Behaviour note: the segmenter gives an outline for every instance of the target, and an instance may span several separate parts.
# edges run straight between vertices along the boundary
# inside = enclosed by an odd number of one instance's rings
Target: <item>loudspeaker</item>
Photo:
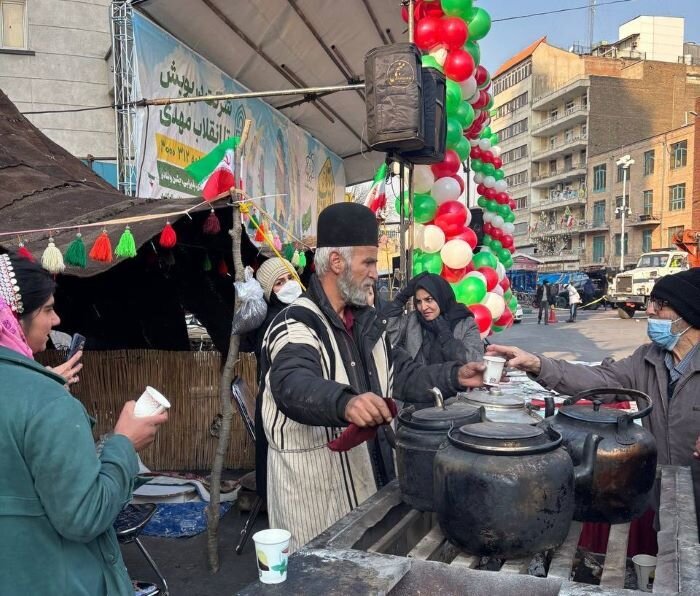
[[[446,81],[444,74],[434,68],[423,68],[423,115],[425,130],[425,143],[422,149],[400,153],[401,157],[407,161],[416,164],[434,164],[443,161],[446,148]]]
[[[483,215],[483,210],[480,208],[471,208],[469,210],[471,214],[471,222],[469,227],[474,231],[477,236],[478,245],[482,244],[484,234],[483,229],[484,222]]]
[[[423,82],[421,60],[421,53],[413,43],[398,43],[371,49],[365,57],[365,93],[367,116],[367,127],[368,143],[373,150],[387,152],[415,151],[422,148],[425,143],[425,134],[423,108]]]

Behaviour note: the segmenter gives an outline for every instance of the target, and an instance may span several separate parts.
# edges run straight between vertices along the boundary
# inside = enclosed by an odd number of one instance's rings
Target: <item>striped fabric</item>
[[[264,380],[262,415],[265,433],[269,443],[267,476],[268,482],[267,503],[270,527],[288,529],[292,534],[290,549],[292,553],[348,513],[377,491],[367,443],[346,452],[336,453],[327,448],[327,443],[338,436],[344,429],[302,424],[287,417],[278,407],[271,393],[269,369]],[[277,317],[266,334],[264,346],[271,369],[275,367],[275,359],[282,349],[291,345],[310,347],[319,352],[323,378],[347,385],[353,385],[331,326],[317,305],[308,298],[302,297]],[[386,337],[384,333],[373,347],[372,355],[382,395],[391,395],[393,374]]]

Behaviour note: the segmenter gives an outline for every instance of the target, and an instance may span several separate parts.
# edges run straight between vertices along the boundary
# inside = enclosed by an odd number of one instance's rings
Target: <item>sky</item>
[[[539,38],[546,35],[550,44],[566,49],[576,42],[587,45],[587,9],[557,14],[553,14],[493,23],[492,28],[488,36],[480,42],[482,62],[490,72],[494,72],[506,60]],[[700,0],[633,0],[618,4],[602,5],[611,0],[599,0],[596,14],[594,40],[599,41],[614,41],[618,39],[618,25],[640,15],[685,17],[685,40],[700,43]],[[587,6],[589,0],[479,0],[475,4],[487,10],[494,21],[500,18],[573,7]]]

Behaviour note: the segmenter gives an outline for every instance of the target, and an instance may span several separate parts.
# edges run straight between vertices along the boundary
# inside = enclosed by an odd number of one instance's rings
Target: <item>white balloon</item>
[[[486,138],[483,138],[479,140],[479,146],[482,151],[486,151],[490,150],[491,146],[490,140]]]
[[[495,185],[496,181],[494,177],[492,176],[485,176],[483,182],[483,184],[489,188],[493,188]]]
[[[429,53],[438,63],[441,67],[445,65],[444,64],[448,54],[447,49],[441,48]]]
[[[503,280],[506,276],[506,271],[504,265],[499,261],[497,264],[496,270],[498,275],[499,281],[499,282]]]
[[[434,199],[440,204],[449,200],[457,200],[461,194],[461,188],[458,182],[454,179],[450,177],[444,177],[435,181],[432,187],[431,194]]]
[[[498,320],[502,316],[504,311],[505,311],[506,305],[503,297],[493,292],[488,292],[485,298],[482,302],[488,309],[490,311],[494,321]]]
[[[492,212],[487,210],[485,210],[483,214],[483,218],[484,222],[488,223],[492,223],[493,218],[497,215]]]
[[[474,76],[473,75],[468,78],[460,83],[460,87],[461,87],[464,98],[470,98],[475,95],[478,90],[478,85]]]
[[[493,288],[492,292],[498,294],[499,296],[503,296],[504,292],[503,288],[499,285],[497,285]]]
[[[435,177],[430,167],[426,165],[419,165],[414,168],[413,183],[414,181],[414,191],[418,193],[429,193],[435,181]]]
[[[494,216],[491,223],[495,227],[501,229],[504,224],[505,223],[503,217],[499,215],[494,215]]]
[[[500,179],[502,180],[498,180],[495,182],[494,189],[498,192],[505,192],[508,187],[508,183],[504,180],[506,179]]]
[[[426,225],[424,228],[422,237],[421,246],[422,250],[427,253],[435,253],[441,250],[445,243],[445,235],[442,229],[435,225]]]
[[[479,172],[478,172],[476,173],[475,173],[473,178],[475,183],[479,184],[483,183],[485,177],[483,173]]]
[[[473,103],[477,102],[480,98],[480,92],[478,89],[471,97],[467,98],[467,100],[470,104]]]
[[[491,149],[491,153],[495,156],[499,157],[502,153],[502,150],[500,146],[501,145],[492,145]]]
[[[465,277],[475,277],[483,281],[486,286],[487,283],[486,278],[481,272],[477,271],[472,271],[468,273]]]
[[[505,222],[501,229],[507,234],[512,235],[513,235],[515,229],[515,225],[511,222]]]
[[[413,227],[413,243],[414,248],[422,249],[422,242],[425,225],[415,223]],[[408,230],[406,233],[406,240],[407,246],[410,242],[411,236]]]
[[[478,146],[479,142],[479,139],[469,139],[469,142],[472,148],[473,147]]]
[[[448,267],[455,269],[460,269],[465,267],[472,261],[472,251],[469,245],[464,240],[458,239],[453,239],[445,243],[440,253],[443,263]]]

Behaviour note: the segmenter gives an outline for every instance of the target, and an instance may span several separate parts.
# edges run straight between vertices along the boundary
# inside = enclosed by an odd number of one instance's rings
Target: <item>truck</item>
[[[632,318],[637,310],[645,310],[652,290],[656,281],[667,275],[674,274],[688,269],[688,252],[675,248],[655,250],[642,254],[635,268],[620,273],[616,275],[609,289],[607,298],[608,302],[618,309],[618,316],[625,319]]]

